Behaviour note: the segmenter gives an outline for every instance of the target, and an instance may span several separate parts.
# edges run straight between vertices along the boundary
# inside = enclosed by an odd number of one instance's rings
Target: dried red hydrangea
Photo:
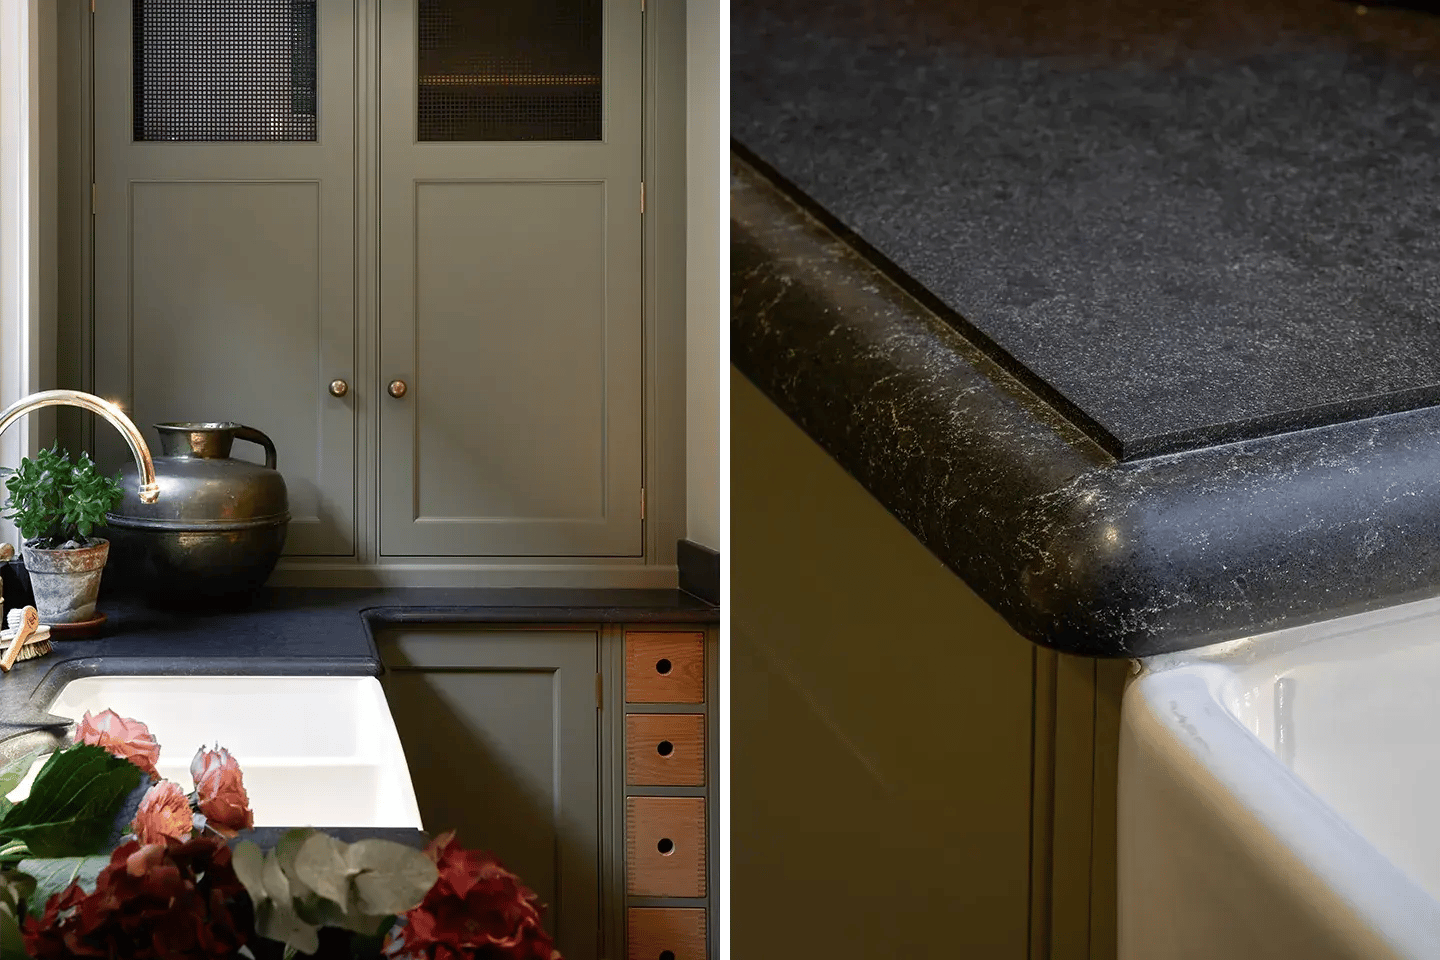
[[[423,958],[427,960],[460,960],[467,957],[500,960],[562,960],[551,939],[541,925],[536,896],[488,852],[461,849],[452,831],[437,837],[425,851],[437,864],[439,878],[421,903],[403,916],[385,942],[385,954],[392,958]]]
[[[232,957],[253,935],[253,907],[233,869],[230,850],[219,839],[202,837],[187,842],[143,845],[133,840],[118,847],[100,874],[94,892],[87,895],[77,883],[49,899],[42,918],[27,917],[23,926],[24,946],[33,960],[87,957],[162,958]]]

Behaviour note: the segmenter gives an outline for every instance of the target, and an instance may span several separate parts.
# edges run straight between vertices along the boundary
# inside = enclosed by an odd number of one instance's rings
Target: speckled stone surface
[[[530,589],[404,589],[266,589],[249,608],[202,613],[155,609],[138,600],[102,592],[99,608],[109,616],[106,634],[101,639],[56,641],[51,655],[19,663],[0,679],[0,763],[61,737],[70,724],[45,712],[64,684],[78,677],[100,674],[289,675],[379,675],[383,670],[371,633],[374,625],[398,623],[713,623],[719,620],[717,607],[677,590]]]
[[[732,0],[731,134],[741,146],[801,191],[927,304],[1120,459],[1133,459],[1440,402],[1440,18],[1430,13],[1312,0]]]
[[[1430,408],[1122,463],[770,184],[737,162],[732,170],[732,362],[1019,632],[1037,643],[1083,655],[1137,658],[1431,596],[1440,584],[1440,409]]]

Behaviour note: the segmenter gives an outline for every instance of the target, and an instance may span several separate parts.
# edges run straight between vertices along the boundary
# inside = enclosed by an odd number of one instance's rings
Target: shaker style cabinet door
[[[464,626],[417,625],[385,627],[376,631],[376,646],[387,669],[381,681],[405,751],[425,830],[433,836],[453,828],[464,846],[493,850],[506,867],[516,872],[545,905],[543,921],[566,960],[598,960],[597,918],[600,910],[599,742],[596,691],[599,634],[595,629],[523,630]]]
[[[642,554],[641,11],[637,0],[554,0],[505,4],[494,0],[396,0],[380,4],[380,354],[378,359],[380,548],[384,555],[475,556],[638,556]]]
[[[94,13],[95,299],[95,391],[120,402],[152,442],[151,422],[235,420],[259,429],[274,439],[292,513],[285,553],[293,555],[345,555],[353,552],[356,488],[354,390],[335,398],[328,388],[334,379],[353,384],[355,335],[355,11],[351,0],[101,0]],[[97,452],[112,470],[127,458],[114,431],[96,430]],[[238,443],[234,455],[260,461],[261,448]]]

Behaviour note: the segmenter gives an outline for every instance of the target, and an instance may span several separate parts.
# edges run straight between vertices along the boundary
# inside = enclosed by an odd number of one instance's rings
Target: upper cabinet
[[[356,426],[352,403],[326,391],[331,379],[355,379],[356,330],[355,21],[349,0],[215,0],[109,0],[96,4],[94,55],[94,328],[96,393],[119,400],[144,431],[154,422],[232,420],[255,426],[274,439],[293,512],[286,552],[315,555],[350,554],[354,543]],[[124,462],[119,438],[97,433],[95,444],[109,466]]]
[[[380,546],[385,554],[638,556],[641,552],[641,22],[633,3],[578,0],[507,4],[454,0],[420,0],[380,6],[380,359],[387,393],[380,406]]]
[[[647,346],[644,240],[645,17],[637,0],[555,0],[521,5],[459,0],[98,0],[93,20],[93,387],[123,404],[137,422],[231,420],[257,427],[273,437],[292,501],[288,556],[439,561],[468,558],[650,561],[645,534],[645,469],[662,396],[646,396]],[[97,431],[101,460],[118,466],[125,451]]]

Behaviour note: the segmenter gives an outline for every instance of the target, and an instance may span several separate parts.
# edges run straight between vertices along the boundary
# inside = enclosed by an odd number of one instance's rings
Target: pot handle
[[[234,438],[242,440],[246,440],[262,446],[265,451],[265,466],[270,469],[276,469],[277,460],[276,447],[269,437],[259,430],[252,427],[240,425],[234,431]]]

